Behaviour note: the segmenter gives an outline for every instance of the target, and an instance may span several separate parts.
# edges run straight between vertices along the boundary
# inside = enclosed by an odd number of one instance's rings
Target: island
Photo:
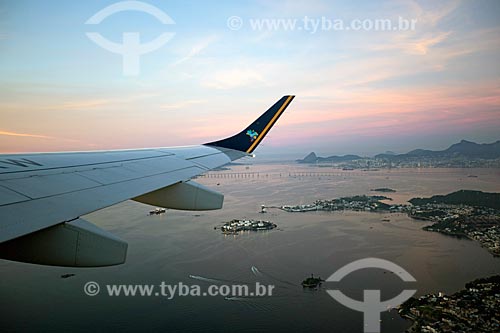
[[[233,219],[232,221],[224,223],[220,228],[224,234],[235,234],[241,231],[256,231],[269,230],[273,229],[277,227],[277,225],[269,221],[255,220],[243,220]]]
[[[393,199],[383,196],[378,196],[356,195],[357,196],[343,197],[335,199],[325,200],[316,200],[313,204],[293,205],[284,205],[279,208],[283,210],[289,212],[327,211],[351,210],[356,211],[389,211],[394,207],[381,201],[382,200],[391,200]]]
[[[398,307],[398,312],[402,317],[413,321],[413,325],[405,331],[409,333],[430,332],[500,332],[500,304],[500,275],[495,275],[487,278],[483,278],[475,280],[466,284],[464,289],[448,296],[442,293],[425,295],[418,298],[412,297]]]
[[[369,190],[375,192],[380,192],[391,193],[396,192],[396,190],[389,188],[377,188]]]

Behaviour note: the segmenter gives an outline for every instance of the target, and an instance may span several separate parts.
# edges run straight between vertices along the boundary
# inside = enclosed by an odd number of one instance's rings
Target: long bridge
[[[353,171],[345,172],[340,172],[282,172],[281,173],[275,172],[268,172],[270,173],[262,172],[211,172],[198,176],[204,178],[251,178],[282,177],[300,178],[307,177],[338,177],[349,176],[353,174]]]

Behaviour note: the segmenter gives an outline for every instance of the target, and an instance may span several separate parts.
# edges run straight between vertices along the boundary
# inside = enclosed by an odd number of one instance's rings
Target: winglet
[[[269,131],[287,107],[291,102],[295,96],[291,95],[284,96],[249,126],[241,132],[231,137],[218,141],[207,143],[204,145],[226,148],[232,149],[248,153],[248,154],[252,153]]]

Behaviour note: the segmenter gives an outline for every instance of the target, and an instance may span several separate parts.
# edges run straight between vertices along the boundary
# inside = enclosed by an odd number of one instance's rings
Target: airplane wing
[[[49,265],[79,267],[93,267],[115,265],[125,262],[128,243],[84,220],[81,216],[129,199],[161,207],[186,210],[202,210],[221,209],[223,201],[223,195],[194,182],[192,178],[252,153],[291,102],[295,96],[284,96],[243,131],[229,138],[196,146],[112,151],[24,154],[0,155],[0,258],[17,261]]]

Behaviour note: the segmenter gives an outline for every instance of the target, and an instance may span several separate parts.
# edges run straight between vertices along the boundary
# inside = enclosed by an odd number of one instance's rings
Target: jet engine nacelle
[[[165,208],[196,211],[221,209],[223,205],[224,195],[202,185],[192,181],[185,182],[182,182],[133,198],[133,200],[143,203]]]
[[[126,258],[128,246],[126,242],[106,231],[101,229],[87,221],[80,218],[73,221],[56,225],[0,244],[0,258],[4,259],[36,264],[73,267],[98,267],[116,265],[124,263]]]

